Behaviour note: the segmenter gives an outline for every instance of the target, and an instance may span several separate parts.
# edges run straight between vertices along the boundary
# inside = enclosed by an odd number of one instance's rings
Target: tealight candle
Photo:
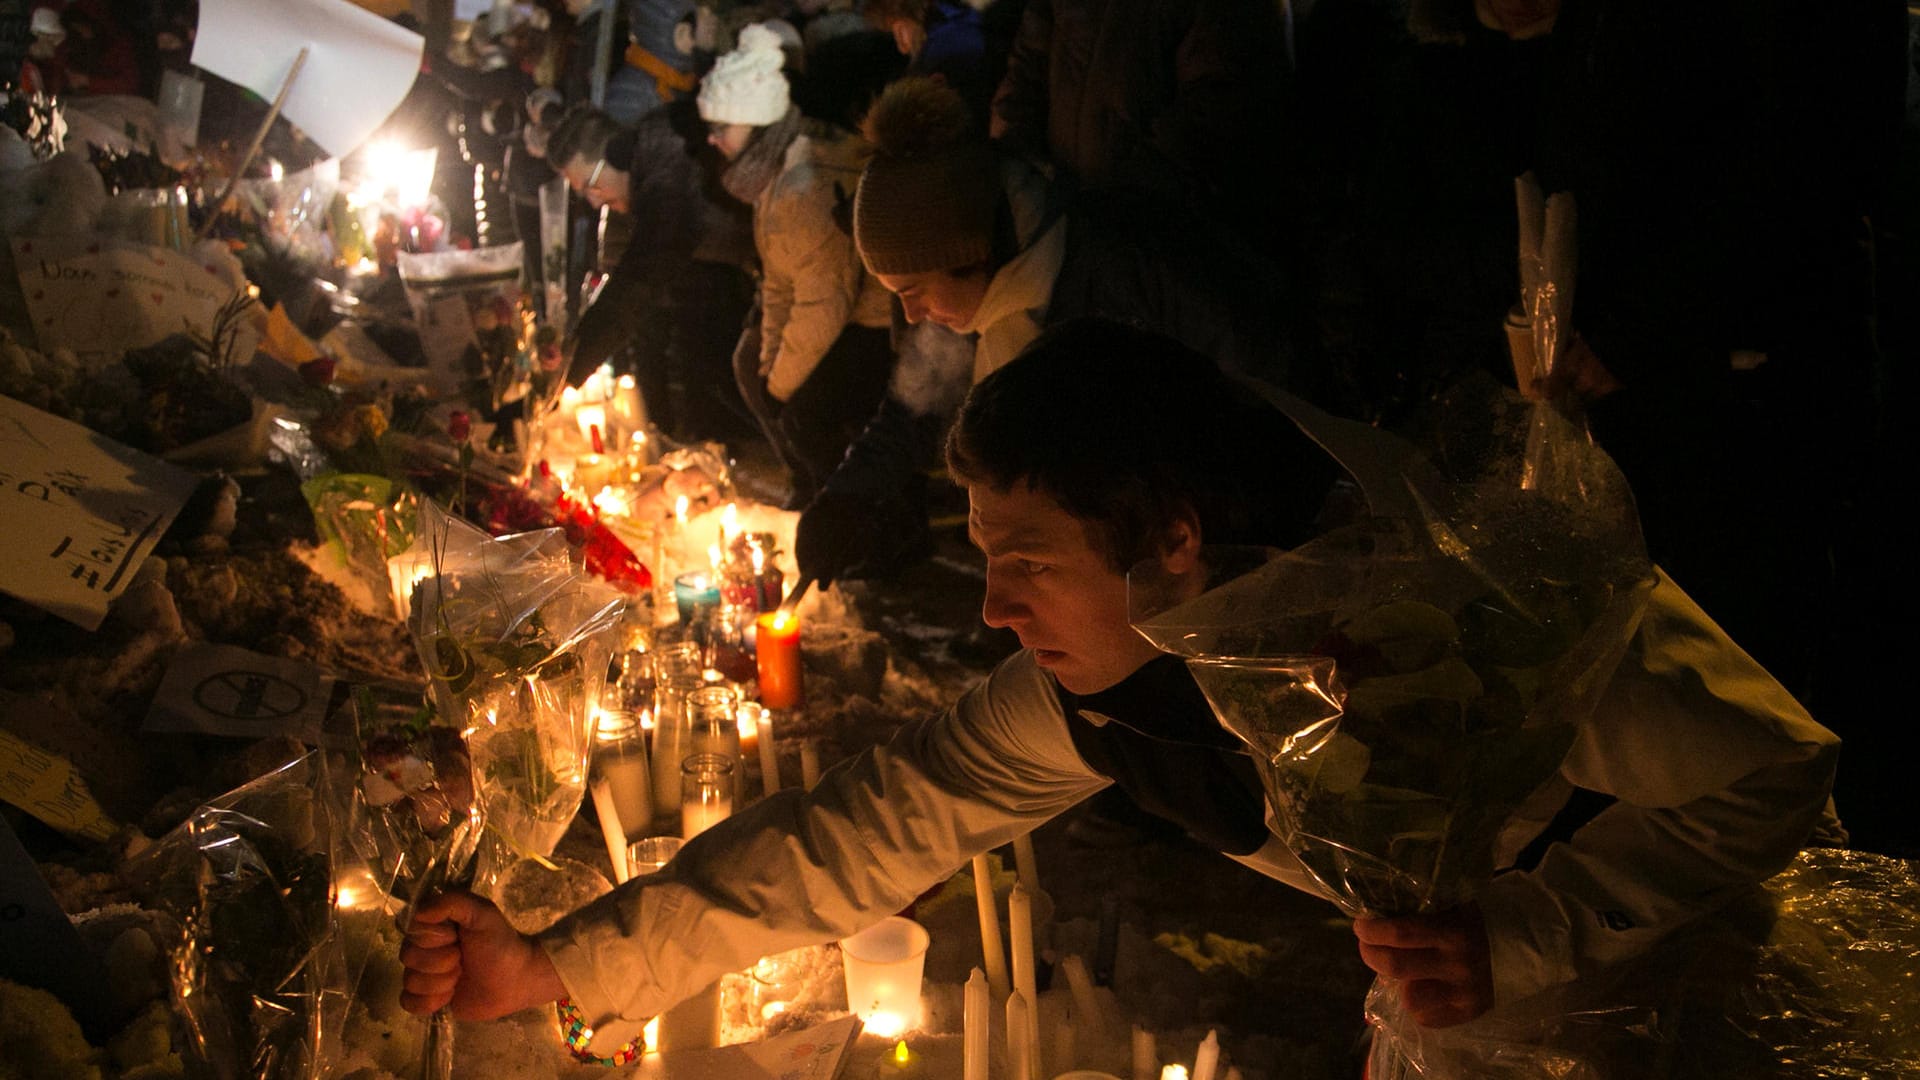
[[[573,484],[591,495],[615,482],[615,460],[598,453],[581,454],[575,459],[573,469]]]
[[[794,708],[802,701],[802,670],[800,652],[800,626],[798,620],[791,612],[776,610],[761,614],[756,619],[756,664],[759,682],[759,696],[762,703],[772,709]]]

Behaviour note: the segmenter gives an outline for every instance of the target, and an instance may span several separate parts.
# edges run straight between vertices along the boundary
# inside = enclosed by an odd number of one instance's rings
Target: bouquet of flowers
[[[1612,463],[1550,412],[1498,407],[1457,410],[1474,428],[1447,431],[1438,454],[1423,458],[1370,428],[1322,439],[1362,483],[1370,512],[1290,552],[1207,548],[1202,572],[1177,581],[1137,569],[1129,582],[1136,628],[1160,648],[1183,656],[1222,723],[1251,748],[1273,809],[1273,828],[1327,895],[1351,915],[1399,915],[1443,910],[1471,900],[1492,876],[1497,834],[1523,799],[1557,770],[1636,628],[1652,579],[1629,492]]]
[[[614,647],[624,603],[619,592],[576,569],[564,534],[551,530],[494,538],[428,504],[413,557],[432,570],[412,583],[409,625],[428,676],[432,706],[442,722],[467,736],[477,811],[484,824],[478,876],[484,890],[517,858],[549,856],[575,815],[586,789],[587,761],[593,738],[593,714]]]
[[[169,950],[174,1005],[187,1033],[186,1052],[195,1075],[263,1080],[319,1080],[337,1062],[351,984],[333,911],[332,882],[338,816],[321,754],[308,752],[195,810],[190,818],[128,864],[128,878],[153,890],[153,907],[167,914],[178,933]]]

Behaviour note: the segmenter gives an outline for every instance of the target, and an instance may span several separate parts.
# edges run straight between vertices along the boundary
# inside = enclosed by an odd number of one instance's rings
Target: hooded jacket
[[[754,234],[761,261],[762,331],[760,372],[772,397],[784,403],[797,391],[849,324],[880,328],[890,325],[887,293],[865,270],[849,231],[840,221],[839,206],[850,200],[871,149],[855,135],[819,121],[798,121],[796,111],[786,121],[767,127],[759,138],[776,140],[764,146],[754,146],[728,169],[726,183],[733,194],[754,206]],[[756,178],[756,155],[777,156],[772,177]],[[783,148],[777,141],[785,131],[792,132]]]
[[[629,882],[563,919],[538,936],[570,994],[602,1039],[618,1044],[658,1011],[764,955],[845,936],[901,908],[979,853],[1022,835],[1111,783],[1146,792],[1191,771],[1217,782],[1186,784],[1190,827],[1253,869],[1318,895],[1317,883],[1278,841],[1247,827],[1263,803],[1247,791],[1245,765],[1225,764],[1235,753],[1184,704],[1177,677],[1152,662],[1111,690],[1082,700],[1064,694],[1027,651],[1009,659],[943,714],[903,727],[889,743],[835,766],[810,792],[782,790],[695,839],[661,872]],[[1611,798],[1605,809],[1527,868],[1500,873],[1482,893],[1498,1002],[1511,1001],[1631,956],[1787,865],[1822,819],[1839,744],[1662,573],[1627,654],[1558,773],[1506,824],[1495,865],[1511,863],[1575,786]]]

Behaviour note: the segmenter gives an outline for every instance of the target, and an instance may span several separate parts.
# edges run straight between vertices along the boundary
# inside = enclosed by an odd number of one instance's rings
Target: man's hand
[[[1354,927],[1363,961],[1382,978],[1398,983],[1402,1004],[1415,1021],[1424,1027],[1446,1027],[1466,1022],[1487,1011],[1493,1005],[1493,982],[1488,941],[1483,917],[1476,905],[1469,904],[1441,914],[1355,920]]]
[[[566,990],[546,954],[530,937],[517,933],[495,906],[469,893],[455,892],[433,897],[417,906],[399,957],[405,969],[401,1005],[411,1013],[428,1014],[450,1005],[456,1019],[489,1020],[566,996]]]

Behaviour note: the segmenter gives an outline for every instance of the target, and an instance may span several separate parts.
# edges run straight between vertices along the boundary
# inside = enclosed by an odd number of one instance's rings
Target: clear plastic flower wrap
[[[1587,979],[1498,1007],[1468,1024],[1442,1029],[1421,1028],[1402,1015],[1397,993],[1377,983],[1366,1004],[1375,1033],[1369,1072],[1373,1080],[1867,1080],[1920,1075],[1920,864],[1862,852],[1810,848],[1782,873],[1754,888],[1749,895],[1666,940],[1660,948]]]
[[[556,529],[495,538],[428,505],[414,549],[402,556],[431,571],[413,581],[408,622],[428,676],[432,702],[442,721],[467,733],[476,796],[485,825],[477,876],[484,891],[516,858],[549,856],[574,817],[585,792],[595,713],[625,605],[620,593],[574,566],[565,534]]]
[[[166,913],[179,930],[169,949],[173,1005],[183,1021],[191,1073],[231,1080],[319,1080],[340,1059],[343,1025],[353,984],[333,915],[333,872],[344,813],[320,753],[308,752],[195,810],[185,822],[128,863],[126,876],[152,892],[151,906]]]
[[[1483,408],[1455,408],[1457,426],[1441,433],[1436,453],[1423,456],[1382,433],[1322,417],[1306,429],[1333,451],[1365,491],[1367,510],[1292,551],[1205,548],[1200,571],[1173,579],[1150,563],[1129,576],[1135,627],[1161,649],[1183,656],[1222,723],[1250,747],[1270,799],[1273,829],[1328,896],[1352,916],[1441,911],[1471,900],[1491,877],[1497,833],[1526,796],[1556,771],[1637,626],[1652,580],[1630,494],[1612,463],[1554,415],[1496,401]]]

